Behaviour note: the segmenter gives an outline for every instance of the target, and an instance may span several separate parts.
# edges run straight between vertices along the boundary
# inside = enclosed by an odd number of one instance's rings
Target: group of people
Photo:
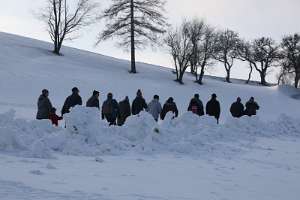
[[[178,117],[178,108],[172,97],[169,97],[162,107],[159,100],[159,96],[155,95],[149,104],[146,103],[141,90],[138,90],[132,104],[130,104],[128,96],[123,100],[119,102],[113,98],[113,93],[107,93],[107,98],[103,103],[101,109],[101,116],[103,120],[106,119],[110,125],[117,125],[122,126],[130,115],[137,115],[142,111],[146,111],[151,114],[156,121],[165,119],[167,113],[171,112],[174,117]],[[54,125],[58,126],[58,121],[63,119],[63,115],[70,112],[71,108],[77,105],[82,105],[82,99],[79,94],[79,88],[73,87],[71,95],[67,97],[62,108],[60,117],[56,113],[56,108],[53,107],[49,98],[49,90],[44,89],[38,100],[38,109],[36,118],[39,120],[46,119],[50,119]],[[245,106],[241,103],[241,99],[239,96],[236,101],[231,106],[230,111],[233,117],[241,117],[244,115],[250,116],[255,115],[259,107],[252,96]],[[205,112],[206,110],[206,115],[213,116],[219,121],[221,110],[220,104],[216,94],[212,94],[211,99],[207,102]],[[195,94],[188,106],[187,110],[199,116],[205,115],[203,103],[200,99],[199,94]],[[100,110],[99,98],[100,94],[96,89],[86,103],[86,107],[93,107]]]

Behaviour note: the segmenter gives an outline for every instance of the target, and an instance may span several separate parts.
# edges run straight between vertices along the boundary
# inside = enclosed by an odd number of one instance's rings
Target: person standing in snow
[[[132,115],[137,115],[142,111],[147,109],[147,104],[144,98],[143,97],[141,90],[140,89],[137,91],[137,95],[132,104]]]
[[[254,97],[251,97],[249,101],[246,104],[246,106],[245,115],[250,116],[256,115],[257,111],[257,109],[258,111],[260,107],[259,106],[257,103],[256,101],[255,103]]]
[[[160,102],[159,101],[159,97],[158,95],[154,95],[154,98],[153,99],[148,105],[147,111],[152,115],[156,122],[157,121],[158,121],[160,114],[162,110],[162,107]]]
[[[161,114],[161,119],[164,120],[166,115],[168,112],[172,112],[175,116],[173,117],[178,117],[178,111],[177,106],[172,97],[170,97],[166,102],[163,107]]]
[[[99,95],[100,95],[99,91],[94,90],[92,95],[88,100],[86,103],[86,107],[92,107],[100,109],[99,100]]]
[[[58,126],[58,121],[63,119],[63,117],[59,117],[56,113],[56,108],[53,107],[51,110],[49,117],[49,118],[51,121],[53,125]]]
[[[119,109],[120,111],[118,117],[118,125],[121,126],[124,124],[128,116],[129,117],[131,114],[131,109],[129,99],[127,95],[125,98],[125,99],[119,102]]]
[[[219,123],[220,113],[221,112],[220,105],[219,101],[215,98],[217,98],[217,95],[216,94],[212,94],[211,98],[206,105],[206,114],[210,116],[214,116],[217,120],[218,124]]]
[[[36,117],[36,119],[40,120],[45,119],[49,119],[49,117],[52,107],[52,105],[48,97],[49,95],[49,91],[47,89],[43,89],[42,92],[43,93],[39,96],[37,104],[38,109]]]
[[[244,106],[241,102],[241,98],[239,96],[236,101],[236,102],[233,103],[230,108],[230,111],[233,117],[238,118],[242,117],[244,114]]]
[[[119,114],[119,107],[118,103],[114,98],[113,100],[113,95],[112,93],[108,93],[107,98],[103,103],[102,108],[102,117],[103,121],[105,118],[109,123],[110,127],[112,125],[116,125],[116,121],[117,117]]]
[[[188,111],[190,111],[199,116],[203,116],[204,115],[204,111],[203,104],[199,97],[199,94],[195,94],[193,99],[191,99],[191,100],[188,107]]]
[[[70,108],[75,107],[77,105],[82,105],[82,99],[79,94],[79,89],[77,87],[73,87],[75,88],[72,88],[72,93],[71,95],[67,97],[65,101],[61,112],[62,116],[65,114],[70,112]]]

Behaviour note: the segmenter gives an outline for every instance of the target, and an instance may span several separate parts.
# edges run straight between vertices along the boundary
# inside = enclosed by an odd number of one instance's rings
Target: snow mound
[[[174,119],[167,117],[166,120],[157,124],[149,113],[143,112],[137,116],[131,116],[123,127],[109,127],[107,123],[101,120],[99,110],[92,108],[87,108],[78,106],[65,116],[66,128],[57,128],[52,126],[48,120],[40,121],[27,121],[14,118],[15,112],[11,111],[0,115],[0,151],[9,152],[32,157],[43,158],[51,158],[54,152],[73,155],[97,156],[106,155],[118,155],[131,152],[147,154],[172,153],[179,154],[187,154],[195,156],[211,156],[212,153],[216,156],[231,156],[249,149],[259,137],[274,137],[287,136],[300,137],[300,121],[289,117],[285,115],[281,115],[276,121],[270,122],[263,122],[257,117],[244,117],[240,119],[229,118],[224,124],[217,124],[214,118],[205,116],[199,117],[189,112],[184,114],[179,117]]]

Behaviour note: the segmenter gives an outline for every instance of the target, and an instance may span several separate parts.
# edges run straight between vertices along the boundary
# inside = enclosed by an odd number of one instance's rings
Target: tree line
[[[48,32],[53,43],[55,54],[60,55],[62,45],[65,40],[76,38],[76,32],[100,20],[105,20],[105,28],[101,31],[96,39],[96,44],[112,38],[118,38],[120,47],[131,50],[131,73],[137,73],[136,67],[135,54],[136,49],[141,48],[148,44],[164,44],[172,58],[174,62],[176,81],[182,84],[184,75],[188,68],[194,76],[196,83],[203,84],[203,78],[206,70],[218,62],[223,64],[226,75],[226,82],[231,83],[231,70],[237,60],[247,62],[249,67],[249,75],[246,83],[250,82],[254,69],[260,74],[260,84],[267,85],[266,78],[272,67],[280,67],[280,73],[278,76],[278,84],[283,83],[293,83],[296,88],[299,86],[300,74],[300,35],[296,34],[285,36],[279,44],[270,37],[262,37],[249,41],[241,38],[237,32],[227,29],[223,30],[219,30],[200,19],[184,20],[180,26],[172,27],[167,23],[167,20],[163,13],[166,1],[162,0],[111,0],[110,6],[103,11],[99,11],[99,5],[92,0],[76,0],[76,4],[71,4],[66,0],[46,0],[47,6],[41,13],[41,19],[46,23]]]

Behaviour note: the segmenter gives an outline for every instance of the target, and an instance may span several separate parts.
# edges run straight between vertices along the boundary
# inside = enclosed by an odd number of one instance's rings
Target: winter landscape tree
[[[292,74],[294,77],[294,84],[295,88],[298,88],[300,77],[300,35],[298,34],[293,34],[295,35],[290,35],[283,38],[281,45],[282,49],[282,57],[283,55],[282,64],[282,70],[281,77],[286,76],[288,76]]]
[[[106,40],[115,36],[121,38],[119,45],[126,48],[130,47],[131,53],[131,73],[136,73],[135,52],[136,48],[143,46],[149,42],[156,44],[159,40],[158,36],[166,32],[166,28],[167,24],[166,19],[163,15],[164,9],[165,1],[161,0],[112,0],[112,5],[104,11],[103,15],[99,18],[106,19],[106,28],[99,34],[97,43]]]
[[[244,61],[248,62],[249,66],[249,70],[248,79],[247,78],[246,83],[247,85],[250,81],[252,76],[253,70],[255,63],[254,59],[253,58],[253,54],[252,47],[251,43],[248,42],[244,40],[240,40],[240,41],[238,45],[237,51],[238,53],[238,57],[236,57],[242,61]]]
[[[263,85],[267,85],[266,76],[271,67],[277,66],[281,58],[280,52],[279,49],[280,48],[272,38],[262,37],[263,38],[256,39],[251,43],[252,47],[251,54],[252,63],[255,69],[259,72],[261,81],[259,82]]]
[[[213,63],[214,65],[214,61],[213,60],[216,49],[216,35],[214,29],[210,26],[206,24],[204,28],[203,38],[202,39],[198,47],[198,54],[197,58],[198,68],[200,67],[200,73],[198,76],[198,70],[197,69],[196,71],[196,82],[200,84],[203,84],[203,79],[205,72],[205,71],[208,66],[212,66]]]
[[[237,51],[237,47],[239,42],[239,38],[238,33],[235,32],[227,29],[227,30],[219,32],[217,37],[216,52],[214,55],[214,59],[215,59],[220,62],[223,63],[226,71],[226,82],[230,83],[231,68],[233,67],[234,61],[237,57],[238,56]]]
[[[165,40],[165,43],[168,48],[170,53],[172,56],[174,62],[176,75],[176,80],[174,81],[180,82],[178,83],[183,84],[183,77],[187,69],[190,65],[190,62],[193,55],[193,48],[192,41],[191,41],[188,28],[189,28],[189,23],[185,21],[182,25],[174,30],[170,30]]]
[[[48,32],[54,45],[54,49],[53,52],[58,55],[60,55],[60,51],[63,43],[66,40],[75,39],[74,33],[87,26],[93,23],[95,18],[94,12],[99,5],[91,0],[78,0],[74,5],[74,1],[72,4],[65,0],[47,0],[47,5],[40,15],[40,19],[46,23]]]
[[[192,45],[192,53],[193,55],[191,56],[190,63],[191,73],[195,74],[197,78],[197,69],[199,53],[199,47],[200,43],[203,38],[204,29],[205,25],[203,20],[194,19],[194,20],[187,22],[186,27],[187,33]]]

